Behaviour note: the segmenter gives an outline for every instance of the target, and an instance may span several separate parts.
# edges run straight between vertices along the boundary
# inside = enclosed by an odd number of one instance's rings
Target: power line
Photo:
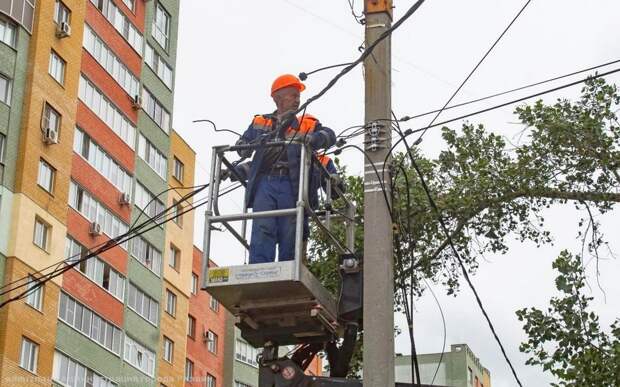
[[[596,79],[620,72],[620,67],[600,74],[596,74],[573,82],[549,89],[522,97],[503,103],[479,110],[459,116],[454,118],[415,129],[408,129],[404,131],[404,137],[408,137],[409,135],[421,132],[424,132],[431,128],[442,126],[449,123],[467,118],[501,108],[511,105],[533,98],[548,94],[583,83],[591,79]],[[401,138],[395,142],[390,149],[390,153],[394,151],[394,149],[404,140]],[[420,143],[414,142],[413,146]]]
[[[483,97],[452,105],[446,107],[442,110],[444,111],[464,106],[508,94],[544,84],[582,73],[594,70],[614,64],[620,63],[620,59],[612,61],[569,73],[547,79],[508,90]],[[431,111],[401,118],[399,121],[404,122],[414,119],[419,118],[435,113],[441,112],[442,109],[437,109]]]
[[[428,201],[440,224],[442,231],[445,235],[448,241],[448,243],[461,269],[463,276],[474,295],[477,303],[482,313],[485,318],[494,337],[518,385],[523,386],[512,363],[508,357],[503,345],[478,294],[478,293],[470,279],[469,275],[460,255],[454,244],[443,218],[433,198],[424,176],[411,152],[411,148],[407,148],[407,152],[413,167],[417,174]]]
[[[414,3],[402,17],[383,33],[371,44],[367,47],[357,60],[352,62],[333,78],[328,83],[320,92],[311,97],[303,104],[299,107],[296,113],[300,112],[313,102],[321,97],[338,82],[338,80],[349,72],[360,63],[362,63],[372,52],[377,45],[386,38],[391,35],[391,33],[401,26],[409,17],[411,17],[424,2],[426,0],[419,0],[415,3]]]
[[[476,71],[483,62],[519,17],[531,2],[533,0],[527,0],[520,10],[504,30],[487,51],[463,81],[431,121],[428,126],[432,125],[442,112],[449,104]],[[424,136],[425,132],[422,132],[419,138],[416,142],[420,141],[420,139]]]

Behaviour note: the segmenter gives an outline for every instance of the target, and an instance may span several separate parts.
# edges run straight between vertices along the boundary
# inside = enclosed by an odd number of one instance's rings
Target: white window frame
[[[54,186],[55,180],[55,176],[56,170],[48,162],[43,159],[40,159],[38,171],[37,183],[39,187],[40,187],[49,193],[53,193]]]
[[[168,135],[170,131],[171,119],[171,115],[161,102],[144,86],[142,89],[142,108],[146,113],[157,125],[163,131]]]
[[[40,281],[34,277],[29,274],[29,280],[27,288],[28,294],[25,300],[26,304],[30,305],[30,306],[39,311],[42,311],[43,304],[44,290],[44,284],[39,285]],[[32,291],[35,287],[37,290]]]
[[[65,76],[66,62],[60,55],[53,50],[51,50],[50,55],[49,65],[48,72],[60,85],[64,85]]]
[[[196,295],[198,290],[198,288],[199,276],[192,272],[191,277],[190,289],[190,293],[193,295]]]
[[[216,378],[212,375],[208,373],[207,372],[206,383],[206,387],[216,387]]]
[[[167,157],[141,133],[138,135],[138,142],[137,146],[138,150],[138,156],[158,175],[165,181],[167,181]]]
[[[184,165],[178,158],[174,157],[173,158],[173,176],[176,180],[182,184],[183,184],[184,170]]]
[[[174,71],[172,68],[152,46],[148,42],[145,46],[145,62],[153,71],[169,90],[173,90],[173,85]]]
[[[170,245],[169,252],[169,256],[168,265],[176,271],[180,271],[180,259],[181,251],[176,246],[171,243]]]
[[[155,363],[156,356],[154,352],[133,339],[129,336],[125,335],[125,341],[124,358],[127,363],[150,377],[154,377]]]
[[[175,294],[168,289],[166,289],[166,306],[165,310],[170,316],[175,317],[176,315],[177,298],[176,294]]]
[[[56,0],[55,4],[54,15],[54,22],[60,25],[60,23],[64,22],[68,24],[70,24],[71,18],[71,11],[62,1],[58,0]]]
[[[196,318],[191,315],[188,314],[188,323],[187,336],[195,340],[196,336]]]
[[[14,23],[9,20],[4,18],[0,18],[0,42],[4,43],[13,48],[15,48],[18,28]]]
[[[174,343],[172,340],[165,336],[163,336],[163,354],[162,358],[169,363],[173,363],[174,353]]]
[[[192,381],[193,379],[194,363],[190,359],[186,358],[185,371],[185,381]]]
[[[218,352],[218,343],[219,339],[218,335],[214,332],[210,330],[208,330],[207,335],[208,340],[207,343],[207,347],[208,351],[216,355]]]
[[[157,327],[159,316],[159,303],[134,284],[130,282],[128,287],[127,306],[151,324]]]
[[[6,142],[6,136],[2,133],[0,133],[0,185],[3,181],[5,165]]]
[[[219,301],[217,301],[211,294],[210,299],[210,309],[217,313],[219,310]]]
[[[153,19],[152,34],[155,41],[167,52],[169,48],[170,37],[171,23],[171,16],[169,12],[160,4],[162,3],[158,1],[156,5]]]
[[[43,250],[47,252],[49,249],[49,242],[51,229],[50,225],[37,216],[35,217],[33,241],[34,244]]]
[[[61,124],[62,120],[62,115],[54,108],[47,102],[45,102],[42,120],[42,129],[49,129],[47,128],[55,129],[57,133],[60,133]]]
[[[37,366],[38,360],[39,344],[23,336],[22,335],[22,339],[20,351],[20,367],[31,372],[35,374],[37,373]]]
[[[152,244],[145,239],[139,236],[138,236],[132,240],[131,255],[156,275],[159,277],[161,276],[163,254]]]
[[[7,76],[3,75],[5,74],[0,73],[0,82],[4,83],[3,89],[0,89],[0,102],[10,106],[11,101],[12,89],[12,79]]]
[[[85,381],[87,380],[92,381],[92,386],[105,387],[117,387],[117,384],[111,381],[107,378],[101,375],[73,359],[63,353],[56,350],[54,356],[52,379],[63,386],[70,386],[70,383],[78,380]],[[79,387],[83,387],[85,385],[78,385]]]

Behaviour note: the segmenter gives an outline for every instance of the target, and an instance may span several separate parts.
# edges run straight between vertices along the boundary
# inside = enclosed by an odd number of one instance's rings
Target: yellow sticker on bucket
[[[228,282],[229,278],[229,269],[227,268],[212,268],[214,269],[209,269],[208,273],[208,277],[209,283],[215,283]]]

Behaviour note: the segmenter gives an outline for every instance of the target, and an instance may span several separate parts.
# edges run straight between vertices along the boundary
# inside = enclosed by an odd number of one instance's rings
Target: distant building
[[[418,355],[418,360],[422,384],[445,386],[454,387],[491,387],[490,373],[480,362],[480,361],[466,344],[456,344],[451,346],[451,351],[444,353],[439,366],[441,353]],[[405,356],[397,355],[395,359],[395,378],[396,382],[405,383],[412,383],[411,362],[411,355]],[[433,376],[437,369],[437,373],[433,382]]]

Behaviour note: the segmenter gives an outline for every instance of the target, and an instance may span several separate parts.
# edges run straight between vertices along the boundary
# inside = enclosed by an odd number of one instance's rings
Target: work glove
[[[325,139],[325,138],[320,132],[318,133],[310,133],[305,136],[305,138],[304,142],[308,145],[314,150],[319,149],[324,147]]]

